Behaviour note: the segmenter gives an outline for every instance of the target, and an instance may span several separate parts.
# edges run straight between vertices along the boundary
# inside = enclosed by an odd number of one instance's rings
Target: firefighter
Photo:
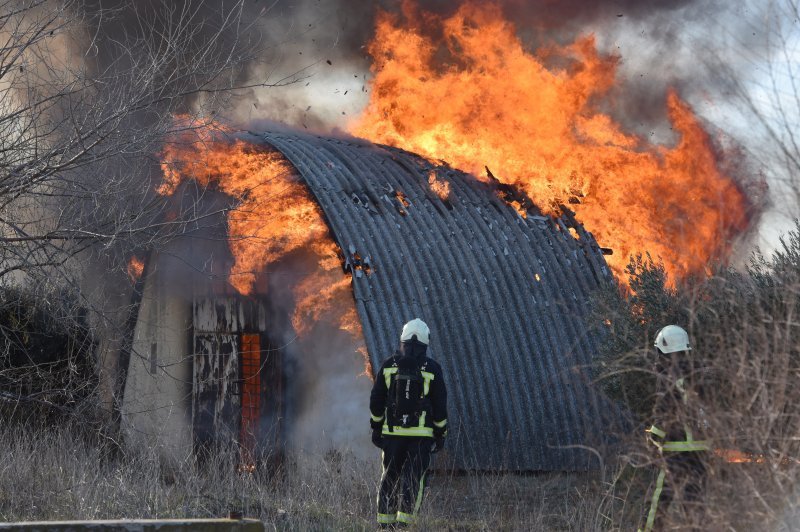
[[[703,491],[706,474],[705,461],[709,446],[707,441],[697,438],[698,422],[702,422],[702,410],[698,408],[695,392],[698,386],[691,386],[690,348],[688,333],[677,325],[669,325],[658,331],[654,345],[657,352],[656,371],[658,382],[653,424],[647,431],[648,438],[660,454],[660,468],[646,521],[645,532],[651,532],[656,521],[663,522],[666,511],[673,499],[690,505],[698,503]]]
[[[431,454],[443,449],[447,428],[447,393],[440,365],[426,355],[430,334],[428,326],[421,319],[412,319],[403,327],[400,339],[400,349],[383,363],[377,372],[370,399],[372,442],[382,450],[382,473],[378,496],[377,520],[382,528],[402,527],[413,523],[421,506]]]

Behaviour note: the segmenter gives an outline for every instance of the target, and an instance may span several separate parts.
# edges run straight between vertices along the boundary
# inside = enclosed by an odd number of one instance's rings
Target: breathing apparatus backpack
[[[397,362],[397,372],[392,375],[388,392],[388,403],[387,408],[388,426],[390,431],[396,426],[406,428],[418,426],[422,413],[427,410],[429,401],[424,394],[424,380],[421,373],[424,362],[421,366],[418,359],[411,355],[402,355]]]

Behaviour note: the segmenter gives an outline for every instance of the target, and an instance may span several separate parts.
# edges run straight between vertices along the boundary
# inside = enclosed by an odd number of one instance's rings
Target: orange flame
[[[350,278],[343,274],[337,253],[338,247],[332,239],[319,207],[310,195],[293,166],[277,151],[226,136],[223,128],[213,124],[208,127],[189,127],[162,151],[163,182],[157,190],[162,195],[172,194],[183,180],[192,179],[204,186],[212,185],[234,198],[238,203],[228,214],[228,243],[234,259],[229,278],[230,284],[245,296],[253,292],[258,274],[265,271],[270,264],[295,251],[303,251],[317,258],[321,268],[301,280],[295,294],[296,308],[293,323],[298,334],[306,333],[318,319],[326,319],[358,340],[364,338],[349,289]]]
[[[262,146],[253,145],[240,140],[226,141],[221,138],[214,138],[209,129],[184,134],[188,136],[201,135],[200,139],[184,138],[184,142],[170,144],[163,152],[162,168],[165,178],[159,192],[163,194],[171,193],[183,178],[189,177],[204,186],[212,184],[239,201],[239,205],[228,214],[229,244],[235,260],[230,273],[230,282],[240,293],[247,295],[252,292],[257,274],[269,264],[295,250],[303,248],[320,239],[331,239],[318,206],[310,197],[290,163],[279,153]]]
[[[134,282],[138,281],[141,277],[143,273],[144,269],[144,263],[141,259],[136,256],[132,256],[128,264],[127,268],[127,272],[130,279]]]
[[[355,308],[351,306],[346,309],[338,309],[336,304],[341,297],[350,293],[350,279],[342,274],[340,262],[337,253],[338,247],[333,241],[324,241],[313,244],[312,248],[319,258],[318,263],[320,268],[302,280],[296,291],[297,304],[292,320],[295,330],[301,335],[308,331],[315,322],[325,318],[328,312],[339,312],[338,322],[340,329],[350,331],[360,331],[360,325],[356,313]]]
[[[468,0],[449,19],[422,12],[409,0],[403,3],[403,16],[379,13],[375,36],[367,48],[374,60],[371,99],[362,116],[348,126],[352,133],[379,142],[401,147],[433,159],[443,159],[480,177],[488,165],[501,181],[521,187],[545,212],[558,213],[558,204],[568,204],[602,246],[614,248],[608,262],[620,279],[631,255],[647,252],[662,259],[672,280],[703,271],[711,260],[728,257],[731,238],[747,228],[747,201],[737,186],[719,167],[708,135],[685,102],[672,90],[665,102],[678,140],[674,147],[659,146],[623,131],[622,127],[600,109],[609,102],[619,58],[599,55],[593,36],[582,37],[569,46],[541,49],[534,55],[524,48],[512,23],[504,20],[498,6]]]
[[[313,244],[313,248],[319,259],[319,269],[306,277],[298,286],[295,293],[297,301],[292,321],[295,330],[301,336],[307,333],[314,323],[323,320],[337,324],[338,328],[349,333],[354,338],[363,338],[363,330],[355,308],[352,304],[350,278],[342,275],[340,260],[338,256],[338,246],[332,241],[324,241]],[[364,361],[364,375],[372,377],[371,364],[365,344],[357,348]]]
[[[442,181],[437,178],[435,171],[430,171],[428,181],[430,189],[441,199],[444,201],[448,199],[450,194],[450,183],[447,181]]]
[[[729,463],[766,463],[766,458],[764,455],[743,451],[736,449],[726,449],[720,448],[718,449],[714,449],[714,455],[719,457]]]

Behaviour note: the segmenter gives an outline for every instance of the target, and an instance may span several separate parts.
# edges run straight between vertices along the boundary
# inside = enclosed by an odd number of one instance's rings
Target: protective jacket
[[[383,434],[380,443],[383,469],[378,495],[378,508],[377,519],[381,526],[392,526],[397,523],[408,525],[414,523],[422,502],[427,481],[426,476],[435,442],[437,448],[444,440],[447,430],[447,402],[446,389],[441,369],[438,363],[425,355],[427,345],[416,340],[401,342],[401,351],[386,360],[378,370],[370,397],[371,425],[373,432]],[[394,374],[398,373],[403,355],[413,357],[421,373],[423,398],[417,405],[420,410],[402,427],[392,422],[392,416],[387,410],[390,400],[389,394]]]
[[[401,344],[402,353],[398,352],[384,362],[376,374],[375,381],[370,397],[371,426],[374,430],[381,427],[383,436],[442,437],[447,433],[447,394],[440,364],[425,355],[425,345],[415,341]],[[387,402],[389,389],[393,376],[398,370],[398,361],[402,355],[408,353],[417,358],[423,381],[423,393],[426,401],[417,426],[405,427],[391,425],[387,414]]]

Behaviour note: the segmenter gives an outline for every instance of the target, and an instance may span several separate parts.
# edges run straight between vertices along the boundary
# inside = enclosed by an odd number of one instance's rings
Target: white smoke
[[[369,395],[372,384],[371,378],[365,374],[365,362],[359,350],[364,348],[364,339],[340,329],[336,320],[337,313],[356,304],[350,292],[340,294],[330,312],[323,313],[317,321],[300,333],[294,329],[290,319],[295,311],[297,285],[319,268],[318,260],[314,255],[296,254],[271,267],[268,275],[270,280],[269,299],[273,318],[270,337],[283,339],[284,365],[286,389],[285,436],[287,451],[294,455],[350,454],[360,459],[372,457],[369,428]]]

